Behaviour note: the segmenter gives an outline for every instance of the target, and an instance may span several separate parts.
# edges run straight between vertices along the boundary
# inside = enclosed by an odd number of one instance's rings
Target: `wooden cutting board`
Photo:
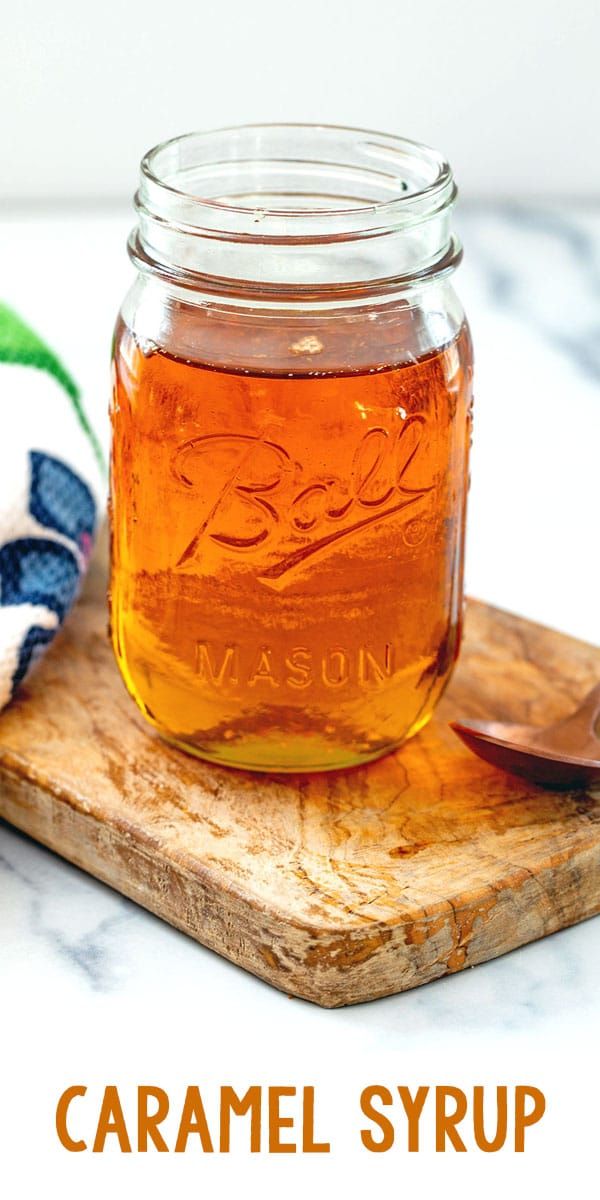
[[[208,766],[164,745],[139,716],[120,680],[107,639],[104,571],[94,566],[84,594],[41,667],[0,720],[0,816],[214,950],[285,991],[329,1007],[368,1000],[413,987],[486,960],[600,911],[600,799],[580,792],[552,794],[496,770],[473,758],[447,727],[447,719],[460,714],[539,723],[564,716],[600,676],[600,650],[474,601],[469,603],[463,652],[453,682],[431,725],[401,751],[374,764],[346,772],[299,777],[255,775]]]

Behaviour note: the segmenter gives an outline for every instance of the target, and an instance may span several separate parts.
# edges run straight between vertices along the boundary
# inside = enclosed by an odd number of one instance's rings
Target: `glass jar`
[[[297,771],[345,767],[379,757],[417,732],[428,721],[457,657],[461,625],[463,545],[471,402],[472,352],[466,320],[450,281],[461,251],[448,223],[456,193],[451,170],[437,153],[417,143],[377,133],[321,126],[267,125],[186,135],[154,148],[143,161],[136,203],[139,220],[128,247],[139,276],[123,303],[114,339],[111,626],[115,652],[126,685],[145,716],[169,742],[211,761],[254,770]]]

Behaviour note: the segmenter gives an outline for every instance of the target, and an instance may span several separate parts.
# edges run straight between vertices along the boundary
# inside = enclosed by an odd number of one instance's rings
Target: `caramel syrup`
[[[193,332],[205,363],[151,345],[142,347],[122,322],[117,329],[113,407],[111,624],[115,652],[126,685],[142,711],[162,734],[185,749],[211,760],[251,769],[314,770],[346,766],[378,757],[424,726],[448,678],[458,650],[461,617],[462,553],[470,416],[470,340],[466,326],[444,348],[390,366],[386,361],[400,332],[397,317],[379,337],[377,360],[363,365],[375,341],[372,328],[358,321],[349,345],[347,325],[313,333],[280,324],[249,334],[233,322],[225,327],[206,319],[206,329]],[[178,343],[185,347],[185,318],[180,316]]]

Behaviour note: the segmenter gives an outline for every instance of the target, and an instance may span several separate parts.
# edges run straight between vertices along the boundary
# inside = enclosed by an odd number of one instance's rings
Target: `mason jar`
[[[170,742],[206,760],[252,770],[317,771],[364,763],[394,749],[425,726],[449,678],[458,651],[461,625],[463,548],[471,404],[472,351],[468,327],[451,281],[461,250],[449,224],[456,192],[451,169],[436,151],[405,139],[361,130],[308,125],[264,125],[189,134],[161,144],[145,156],[135,203],[139,220],[128,247],[138,275],[122,306],[114,338],[112,421],[112,526],[111,627],[115,653],[125,684],[147,720]]]

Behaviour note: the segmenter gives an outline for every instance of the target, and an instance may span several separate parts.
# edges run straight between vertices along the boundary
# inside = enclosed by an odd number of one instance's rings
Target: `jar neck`
[[[192,291],[295,301],[359,297],[394,292],[433,280],[452,271],[460,258],[460,246],[450,229],[450,218],[456,192],[451,169],[435,151],[402,138],[326,126],[252,126],[185,136],[153,149],[142,162],[141,183],[135,199],[139,222],[129,241],[130,255],[141,272],[156,275]]]
[[[140,276],[123,301],[119,320],[145,355],[161,350],[182,361],[250,374],[274,373],[289,376],[311,372],[320,375],[378,371],[389,366],[413,362],[454,342],[466,324],[462,306],[449,280],[430,281],[426,287],[414,287],[407,293],[340,301],[253,302],[247,297],[216,295],[180,287],[155,276]]]

